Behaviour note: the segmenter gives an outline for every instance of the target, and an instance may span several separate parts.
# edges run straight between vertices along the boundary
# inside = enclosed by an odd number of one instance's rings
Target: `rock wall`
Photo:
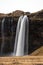
[[[24,13],[24,14],[28,14],[28,18],[29,18],[29,48],[28,51],[29,51],[29,55],[31,53],[38,48],[43,45],[43,16],[40,18],[40,17],[36,17],[39,16],[39,14],[38,15],[36,15],[37,13],[31,14],[27,12],[27,13]],[[5,16],[0,17],[0,52],[1,52],[2,37],[1,37],[1,25],[2,25],[2,20],[5,17],[5,24],[6,24],[6,27],[5,27],[6,29],[5,29],[5,34],[6,36],[5,36],[5,40],[6,42],[5,42],[6,43],[4,48],[3,51],[4,51],[4,53],[9,53],[9,52],[13,52],[13,48],[14,48],[15,35],[16,35],[16,27],[17,27],[17,22],[18,22],[18,19],[21,13],[19,14],[19,16],[12,16],[14,14],[14,11],[13,14],[11,16],[11,13],[7,15],[7,16],[5,15]],[[10,29],[9,29],[9,20],[11,21],[11,20],[13,20],[14,32],[13,32],[14,38],[13,38],[13,44],[9,42],[11,39],[10,37],[11,37],[11,31],[9,31]],[[15,15],[17,15],[17,13]],[[10,46],[10,44],[12,45]],[[11,27],[11,24],[10,27]],[[6,51],[7,48],[7,51]],[[17,12],[17,11],[16,11]],[[23,13],[22,14],[23,14]],[[42,13],[41,13],[42,14]],[[40,15],[41,16],[41,15]],[[8,26],[8,27],[7,26]],[[6,27],[7,27],[7,28]],[[6,40],[7,40],[7,41]]]
[[[36,21],[31,21],[29,27],[29,36],[30,34],[29,38],[30,50],[32,51],[38,48],[43,45],[43,20],[39,21],[41,20],[34,20]]]
[[[0,53],[1,51],[2,39],[2,34],[1,30],[2,26],[2,22],[3,18],[5,18],[4,25],[4,39],[5,37],[4,42],[3,53],[9,53],[13,52],[14,44],[16,32],[17,23],[17,19],[13,17],[4,17],[0,19]],[[12,33],[11,28],[13,25],[13,37],[12,39],[11,37]],[[13,39],[13,42],[12,40]]]

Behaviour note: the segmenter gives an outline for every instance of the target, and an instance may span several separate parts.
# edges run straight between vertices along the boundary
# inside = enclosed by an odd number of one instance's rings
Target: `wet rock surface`
[[[4,29],[4,47],[3,47],[3,53],[7,54],[7,53],[10,53],[13,52],[13,48],[14,48],[15,35],[16,35],[16,26],[17,26],[17,21],[14,19],[14,17],[5,17],[5,21],[4,21],[4,28],[3,29]],[[2,33],[1,32],[2,32],[1,29],[2,29],[2,21],[3,19],[2,19],[0,23],[0,53],[1,53],[1,46],[3,44],[2,42],[3,40],[2,40]],[[11,29],[13,27],[13,30]],[[14,32],[12,33],[12,31]],[[14,36],[12,37],[12,36]],[[13,34],[13,35],[12,35]],[[13,39],[13,40],[12,40]],[[1,55],[2,55],[2,54]]]
[[[13,48],[14,48],[14,40],[15,40],[15,35],[16,35],[17,20],[18,21],[18,19],[21,15],[24,15],[28,13],[28,17],[30,21],[29,21],[29,49],[28,50],[29,51],[29,54],[35,50],[40,47],[43,46],[43,12],[42,11],[41,12],[37,12],[33,14],[31,14],[27,12],[27,13],[25,13],[21,11],[18,11],[18,12],[16,10],[15,15],[13,11],[13,14],[11,13],[10,14],[7,14],[5,15],[4,13],[3,15],[0,15],[0,52],[1,52],[2,37],[1,37],[1,24],[2,24],[2,20],[5,17],[5,31],[4,34],[5,34],[5,42],[6,43],[5,46],[3,50],[4,53],[9,53],[10,52],[10,53],[13,52]],[[11,29],[11,23],[10,23],[11,20],[13,20],[13,24],[12,24],[14,28],[14,30],[13,30],[14,32],[13,32],[14,37],[13,37],[13,44],[10,41],[11,40],[11,30],[10,30]],[[20,14],[19,12],[21,12]],[[10,46],[10,45],[12,45]],[[19,13],[19,14],[18,13]]]

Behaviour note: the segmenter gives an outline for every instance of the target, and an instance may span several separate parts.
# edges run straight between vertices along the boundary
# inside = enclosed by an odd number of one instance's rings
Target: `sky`
[[[0,13],[8,13],[12,12],[16,10],[21,10],[27,12],[32,12],[30,13],[38,11],[42,9],[43,9],[43,0],[0,0]]]

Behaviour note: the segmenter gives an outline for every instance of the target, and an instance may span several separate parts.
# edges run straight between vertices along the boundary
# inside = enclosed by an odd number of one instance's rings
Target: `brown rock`
[[[41,10],[35,13],[32,13],[30,16],[31,19],[34,20],[43,20],[43,10]]]

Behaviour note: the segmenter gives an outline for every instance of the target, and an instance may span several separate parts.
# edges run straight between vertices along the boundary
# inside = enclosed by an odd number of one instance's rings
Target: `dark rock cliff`
[[[21,15],[25,15],[26,14],[29,18],[29,50],[28,48],[29,52],[29,53],[33,51],[43,45],[43,10],[39,11],[35,13],[24,12],[22,11],[16,10],[18,11],[12,12],[14,13],[5,14],[1,14],[0,17],[0,52],[1,50],[2,39],[1,36],[1,28],[2,20],[4,17],[6,22],[5,23],[5,29],[6,27],[4,34],[5,32],[5,44],[6,42],[5,46],[6,47],[2,50],[6,53],[10,51],[13,51],[12,47],[13,49],[14,47],[14,43],[16,32],[16,30],[18,19]],[[10,24],[9,19],[11,22],[11,18],[13,20],[13,24],[12,24],[14,28],[14,31],[13,36],[14,34],[13,40],[13,44],[8,41],[12,39],[10,39],[11,35],[11,31],[10,29],[11,25],[10,26],[9,28],[9,22]],[[7,38],[7,42],[6,40]],[[11,47],[10,45],[11,43]],[[6,50],[7,48],[7,52]],[[10,31],[9,31],[9,30],[10,30]]]

